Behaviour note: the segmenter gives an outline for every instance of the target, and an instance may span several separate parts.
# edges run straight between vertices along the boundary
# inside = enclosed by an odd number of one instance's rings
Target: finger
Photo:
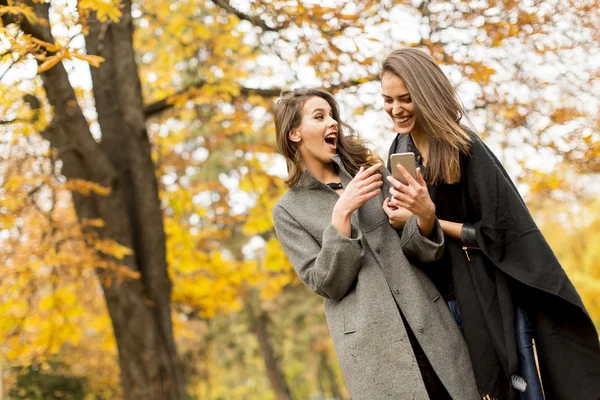
[[[388,204],[389,200],[389,198],[386,198],[383,203],[382,208],[388,217],[390,217],[390,214],[391,210]]]
[[[364,178],[362,183],[365,185],[367,185],[377,181],[382,182],[381,175],[377,174],[372,174],[374,175],[369,176],[366,178]]]
[[[390,208],[395,209],[399,208],[400,206],[399,207],[400,202],[396,199],[392,197],[393,198],[389,198],[389,200],[388,204]]]
[[[381,181],[376,181],[364,187],[361,191],[363,193],[367,193],[372,191],[376,189],[379,190],[379,187],[384,183]]]
[[[365,201],[369,200],[375,197],[381,193],[381,190],[379,189],[377,189],[370,192],[365,195],[366,200]]]
[[[372,175],[373,174],[381,168],[382,164],[381,163],[377,163],[373,165],[365,170],[365,175],[368,176]]]
[[[409,186],[412,185],[416,185],[417,183],[415,179],[412,176],[406,169],[403,165],[399,164],[396,164],[396,168],[399,170]]]
[[[389,209],[389,204],[390,198],[388,197],[387,196],[384,200],[383,205],[384,207],[388,207]]]
[[[357,172],[354,178],[355,179],[360,179],[360,177],[364,170],[364,168],[362,165]]]
[[[413,199],[409,196],[403,193],[397,192],[396,191],[393,195],[392,199],[390,200],[390,204],[398,208],[402,207],[409,210],[413,208],[412,207],[414,203],[414,199]]]
[[[407,185],[394,178],[394,177],[390,175],[391,176],[387,176],[387,179],[390,184],[395,188],[399,190],[403,187],[406,187]]]
[[[421,169],[420,167],[416,169],[416,175],[417,179],[416,180],[418,184],[422,186],[426,186],[427,185],[425,181],[424,180],[423,176],[421,174]]]
[[[397,210],[397,207],[392,204],[392,198],[388,197],[386,197],[384,201],[384,209],[387,209],[390,213],[393,211]]]
[[[404,192],[397,190],[394,188],[390,188],[390,191],[389,191],[393,198],[399,199],[402,196],[406,196],[408,195]]]

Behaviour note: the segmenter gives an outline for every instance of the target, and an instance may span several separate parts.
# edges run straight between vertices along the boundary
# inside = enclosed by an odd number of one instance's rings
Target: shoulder
[[[279,219],[287,219],[291,216],[302,212],[303,208],[308,204],[308,200],[307,196],[310,196],[308,188],[300,187],[295,187],[293,188],[288,188],[286,191],[275,204],[272,211],[272,215],[275,222]]]
[[[272,214],[274,219],[278,216],[285,212],[293,203],[293,194],[291,194],[292,189],[288,189],[279,199],[275,204],[272,210]]]
[[[476,162],[490,162],[498,164],[499,162],[494,154],[480,137],[475,133],[469,130],[467,130],[471,137],[471,141],[467,156],[467,158]]]

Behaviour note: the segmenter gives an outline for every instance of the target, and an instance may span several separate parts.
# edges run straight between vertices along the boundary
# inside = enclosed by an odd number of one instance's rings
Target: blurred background
[[[427,49],[454,83],[476,129],[508,169],[537,222],[585,302],[596,326],[600,328],[600,8],[597,0],[374,1],[238,0],[0,0],[0,260],[0,399],[349,399],[324,319],[322,299],[308,291],[296,277],[274,235],[270,210],[284,190],[285,162],[276,154],[272,108],[283,87],[322,86],[333,92],[342,106],[342,115],[383,158],[395,134],[382,107],[378,77],[379,64],[390,51],[403,45]]]

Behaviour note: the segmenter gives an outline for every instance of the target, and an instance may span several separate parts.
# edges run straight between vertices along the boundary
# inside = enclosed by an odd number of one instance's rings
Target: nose
[[[330,126],[336,126],[337,128],[338,123],[334,118],[330,116],[328,121]]]
[[[402,104],[398,102],[398,103],[395,102],[392,107],[392,114],[396,115],[402,113],[404,109],[402,106]]]

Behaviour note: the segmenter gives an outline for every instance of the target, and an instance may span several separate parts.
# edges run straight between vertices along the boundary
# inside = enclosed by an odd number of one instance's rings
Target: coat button
[[[400,294],[398,293],[400,292],[398,288],[394,289],[394,291],[396,294]]]
[[[418,329],[419,332],[422,333],[424,332],[424,328],[421,326],[419,326]]]
[[[379,247],[378,246],[375,250],[377,254],[380,254],[381,251]]]

